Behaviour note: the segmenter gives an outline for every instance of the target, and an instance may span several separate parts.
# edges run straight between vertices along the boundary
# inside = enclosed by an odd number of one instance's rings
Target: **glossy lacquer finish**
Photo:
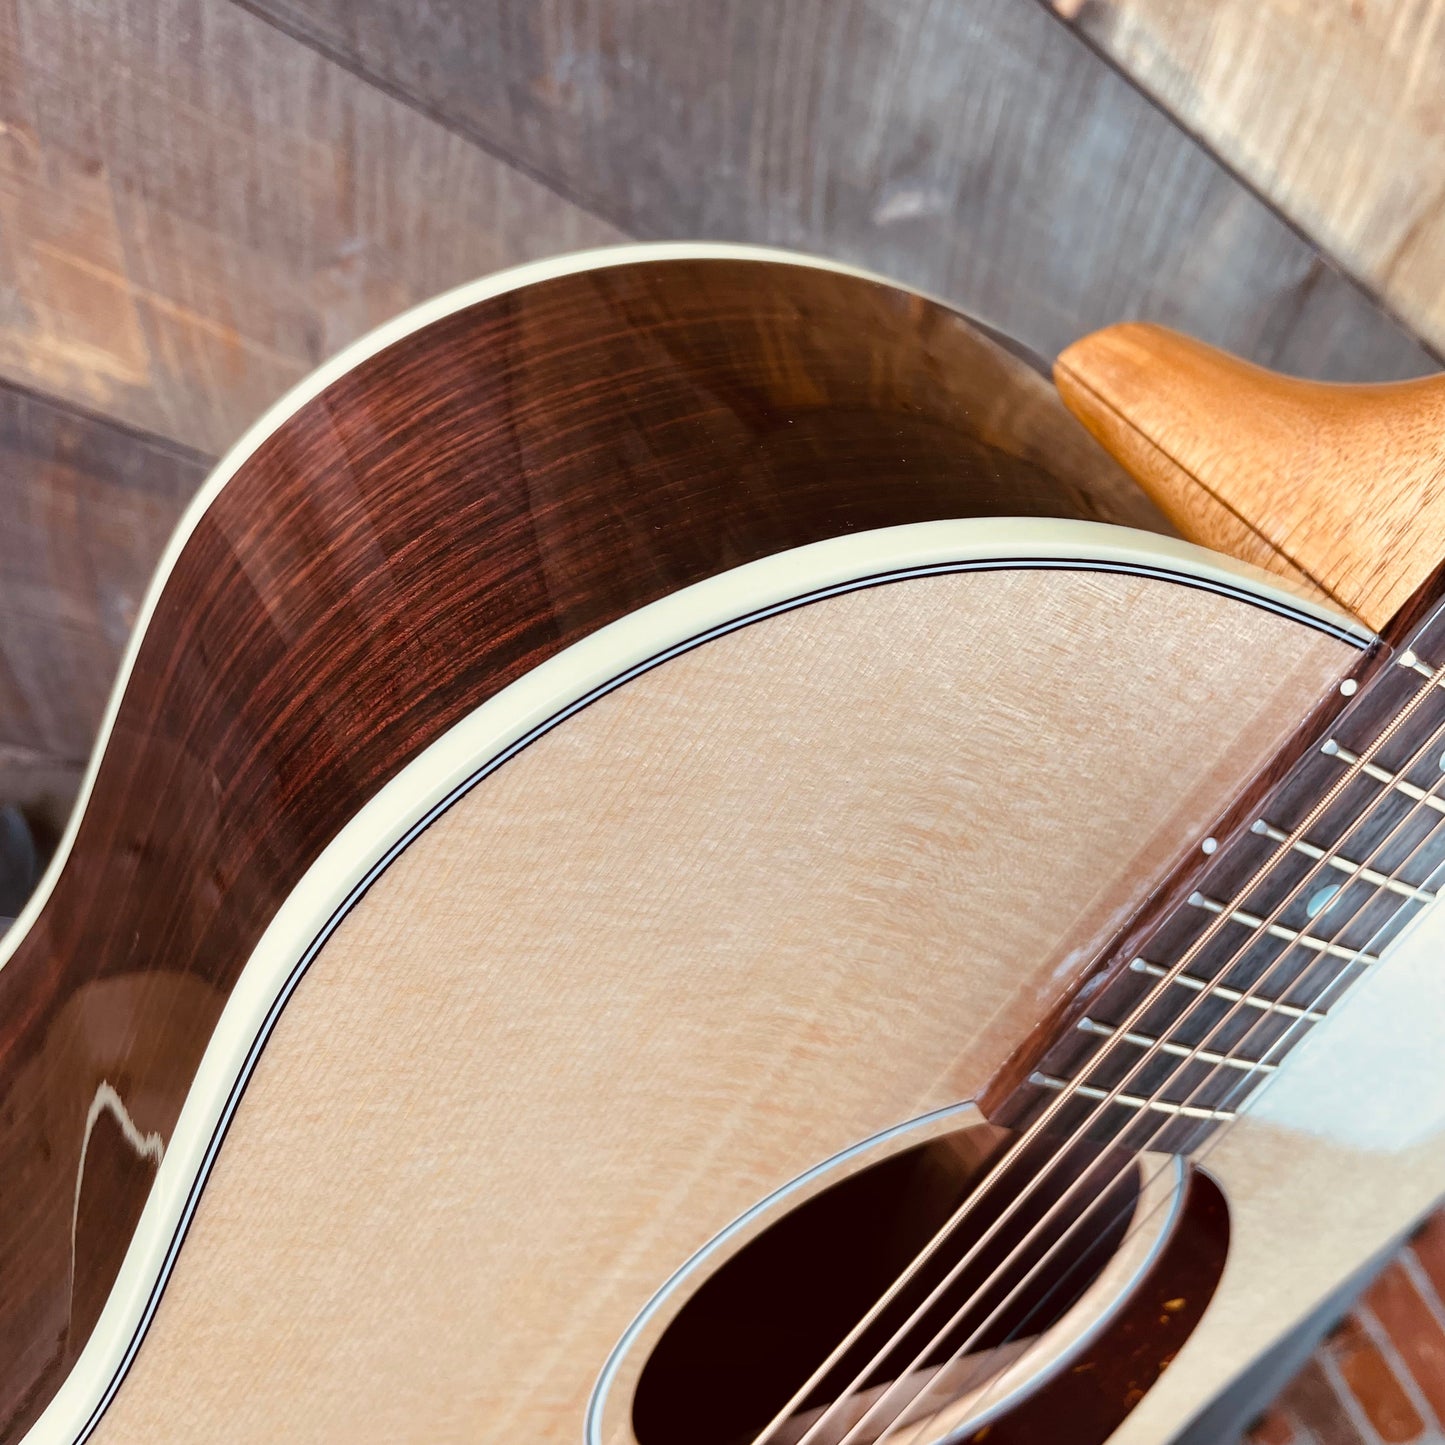
[[[951,312],[901,291],[825,270],[740,260],[636,262],[557,278],[460,310],[364,361],[278,427],[220,492],[191,532],[143,638],[79,831],[56,887],[0,978],[0,1438],[15,1440],[48,1402],[93,1327],[220,1009],[264,927],[322,847],[403,764],[511,679],[603,624],[689,583],[782,549],[861,529],[974,514],[1055,515],[1155,525],[1158,517],[1091,453],[1035,372]]]

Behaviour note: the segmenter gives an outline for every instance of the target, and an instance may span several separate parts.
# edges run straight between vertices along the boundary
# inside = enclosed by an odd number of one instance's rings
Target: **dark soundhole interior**
[[[1097,1276],[1127,1230],[1138,1191],[1138,1170],[1117,1154],[1083,1143],[1062,1152],[1056,1140],[1008,1153],[1015,1135],[982,1124],[906,1149],[838,1182],[777,1219],[701,1285],[661,1336],[639,1378],[632,1420],[639,1445],[749,1445],[983,1180],[996,1174],[949,1240],[797,1406],[788,1423],[768,1435],[768,1445],[795,1441],[901,1328],[900,1342],[865,1378],[859,1389],[877,1391],[908,1375],[849,1443],[873,1441],[913,1390],[962,1350],[962,1365],[937,1381],[933,1408],[983,1382],[1006,1362],[1008,1349],[1052,1326]],[[996,1232],[910,1328],[906,1320],[995,1224]],[[848,1420],[810,1436],[810,1443],[837,1440],[864,1407],[858,1403]],[[1027,1188],[1030,1192],[1001,1225],[1000,1217]],[[924,1373],[908,1369],[925,1349]]]

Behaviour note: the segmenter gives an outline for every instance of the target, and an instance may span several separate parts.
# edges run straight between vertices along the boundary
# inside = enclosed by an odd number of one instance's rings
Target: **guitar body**
[[[654,248],[537,268],[442,299],[346,355],[257,426],[210,481],[167,553],[58,862],[0,952],[4,1195],[0,1222],[0,1439],[32,1442],[515,1441],[634,1445],[748,1444],[787,1389],[755,1381],[808,1331],[827,1336],[831,1281],[877,1264],[877,1220],[926,1174],[945,1203],[996,1141],[974,1102],[1070,985],[1357,661],[1371,634],[1317,596],[1177,540],[1086,439],[1028,363],[941,306],[845,271],[757,253]],[[918,1438],[1164,1441],[1445,1188],[1445,1119],[1427,1075],[1443,991],[1424,947],[1404,947],[1206,1153],[1140,1170],[1119,1231],[1031,1356]],[[1365,1105],[1341,1083],[1386,1074]]]

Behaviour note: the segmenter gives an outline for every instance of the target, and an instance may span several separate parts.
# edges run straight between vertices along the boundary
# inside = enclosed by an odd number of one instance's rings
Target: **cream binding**
[[[123,1266],[93,1334],[64,1385],[26,1438],[30,1445],[70,1445],[91,1431],[138,1347],[247,1077],[275,1019],[308,963],[367,884],[451,801],[533,739],[600,695],[683,651],[773,613],[878,582],[934,573],[1019,566],[1114,571],[1159,576],[1246,600],[1361,646],[1370,635],[1350,618],[1290,592],[1258,570],[1177,541],[1099,524],[1007,518],[928,523],[839,538],[771,557],[709,579],[605,627],[506,688],[432,745],[379,793],[329,845],[266,929],[222,1015],[166,1152]],[[2,966],[46,901],[74,838],[141,640],[175,560],[208,505],[261,443],[303,405],[360,361],[435,319],[520,286],[596,267],[703,255],[798,264],[792,254],[745,247],[660,246],[615,248],[522,267],[460,289],[422,305],[357,342],[277,403],[232,449],[194,499],[166,550],[130,643],[72,819],[45,879],[0,948]]]

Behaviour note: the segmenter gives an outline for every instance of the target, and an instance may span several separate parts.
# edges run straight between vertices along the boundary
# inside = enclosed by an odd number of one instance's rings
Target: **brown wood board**
[[[206,458],[9,388],[0,387],[0,695],[0,799],[22,802],[52,836],[63,825],[142,598],[168,534],[209,467]]]
[[[1445,204],[1445,5],[1438,0],[1402,5],[1383,0],[1221,0],[1191,5],[1162,0],[1053,0],[1056,9],[1296,225],[1331,258],[1438,348],[1445,347]]]
[[[1290,372],[1355,380],[1394,378],[1432,369],[1427,353],[1250,191],[1042,6],[1005,0],[939,6],[924,0],[729,0],[726,4],[661,6],[642,0],[572,0],[560,5],[415,6],[402,0],[247,0],[248,5],[639,237],[740,239],[790,245],[847,259],[945,297],[1050,356],[1084,332],[1127,317],[1160,321]]]
[[[624,239],[618,230],[226,0],[120,0],[95,7],[80,0],[4,0],[0,5],[0,270],[10,291],[0,314],[0,376],[207,452],[221,451],[288,387],[353,338],[435,292],[524,260]]]

